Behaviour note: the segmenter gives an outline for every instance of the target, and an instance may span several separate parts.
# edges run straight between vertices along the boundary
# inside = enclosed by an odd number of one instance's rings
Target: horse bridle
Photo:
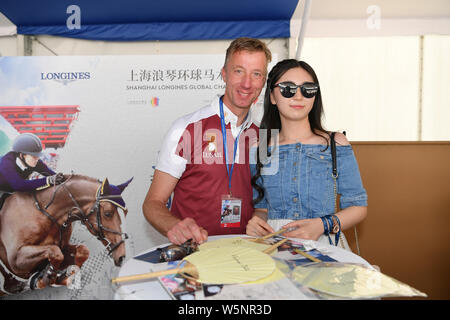
[[[112,252],[118,248],[129,237],[126,233],[113,230],[103,226],[101,218],[100,207],[100,202],[103,201],[120,198],[120,195],[114,195],[102,196],[100,192],[100,187],[99,187],[96,194],[96,200],[93,206],[86,216],[83,212],[85,220],[89,225],[96,233],[97,238],[101,241],[107,241],[106,249],[108,250],[108,254],[112,254]],[[105,236],[104,231],[115,234],[122,235],[122,240],[116,243],[111,243]],[[98,229],[96,231],[92,224],[89,222],[88,217],[92,214],[96,214],[96,218],[97,224]],[[68,190],[67,190],[72,199],[76,204],[80,210],[81,210],[75,200],[72,196]]]
[[[36,196],[35,192],[32,192],[35,204],[39,211],[49,218],[54,224],[58,226],[60,235],[59,246],[61,246],[64,231],[70,226],[72,222],[79,220],[84,225],[95,235],[99,241],[106,242],[106,248],[108,251],[108,255],[111,255],[113,251],[117,249],[129,236],[125,233],[110,229],[102,225],[100,209],[100,202],[118,198],[122,196],[118,195],[109,195],[107,196],[101,195],[100,187],[97,189],[95,203],[86,215],[66,185],[65,184],[72,176],[72,175],[59,185],[54,185],[55,189],[51,200],[45,207],[45,209],[41,208]],[[56,192],[62,186],[73,202],[75,206],[71,208],[67,215],[67,220],[60,226],[55,218],[46,211],[46,210],[54,200]],[[111,243],[105,236],[104,231],[122,236],[122,240],[116,243]],[[96,213],[97,229],[94,226],[89,220],[89,216]],[[78,213],[74,213],[74,211],[78,211]]]

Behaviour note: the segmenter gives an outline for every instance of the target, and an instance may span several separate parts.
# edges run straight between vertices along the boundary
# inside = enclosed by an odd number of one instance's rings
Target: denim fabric
[[[299,143],[278,146],[272,153],[272,147],[268,148],[272,154],[270,159],[264,166],[261,171],[261,176],[256,183],[265,189],[264,197],[261,202],[255,204],[254,208],[267,208],[269,212],[268,219],[290,219],[294,220],[315,218],[334,213],[334,182],[332,176],[332,161],[330,148],[325,145],[312,145]],[[340,208],[344,209],[351,206],[367,206],[367,195],[362,183],[357,162],[351,146],[337,146],[337,166],[338,170],[337,187],[337,192],[340,196]],[[253,160],[250,166],[252,177],[256,172],[256,164]],[[256,159],[256,147],[251,152],[252,159]],[[253,199],[257,198],[258,192],[253,188]]]

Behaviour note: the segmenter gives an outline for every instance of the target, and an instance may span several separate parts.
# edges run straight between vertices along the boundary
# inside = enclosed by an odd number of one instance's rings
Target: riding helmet
[[[15,139],[12,148],[13,151],[31,155],[39,157],[42,155],[42,143],[39,137],[32,133],[22,133]]]

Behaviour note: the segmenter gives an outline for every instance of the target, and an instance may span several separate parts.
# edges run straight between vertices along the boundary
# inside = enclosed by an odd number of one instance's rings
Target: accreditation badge
[[[221,202],[221,208],[220,219],[221,227],[228,228],[233,228],[240,227],[241,219],[242,199],[236,198],[229,195],[223,195]]]

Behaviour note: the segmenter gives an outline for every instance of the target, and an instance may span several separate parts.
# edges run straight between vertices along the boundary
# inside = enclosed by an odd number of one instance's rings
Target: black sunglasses
[[[317,93],[319,89],[319,85],[311,82],[306,82],[300,85],[297,85],[291,82],[283,82],[275,85],[273,86],[275,87],[279,87],[281,95],[286,98],[290,98],[294,96],[296,93],[298,88],[300,88],[302,95],[306,98],[310,98],[314,97]]]

